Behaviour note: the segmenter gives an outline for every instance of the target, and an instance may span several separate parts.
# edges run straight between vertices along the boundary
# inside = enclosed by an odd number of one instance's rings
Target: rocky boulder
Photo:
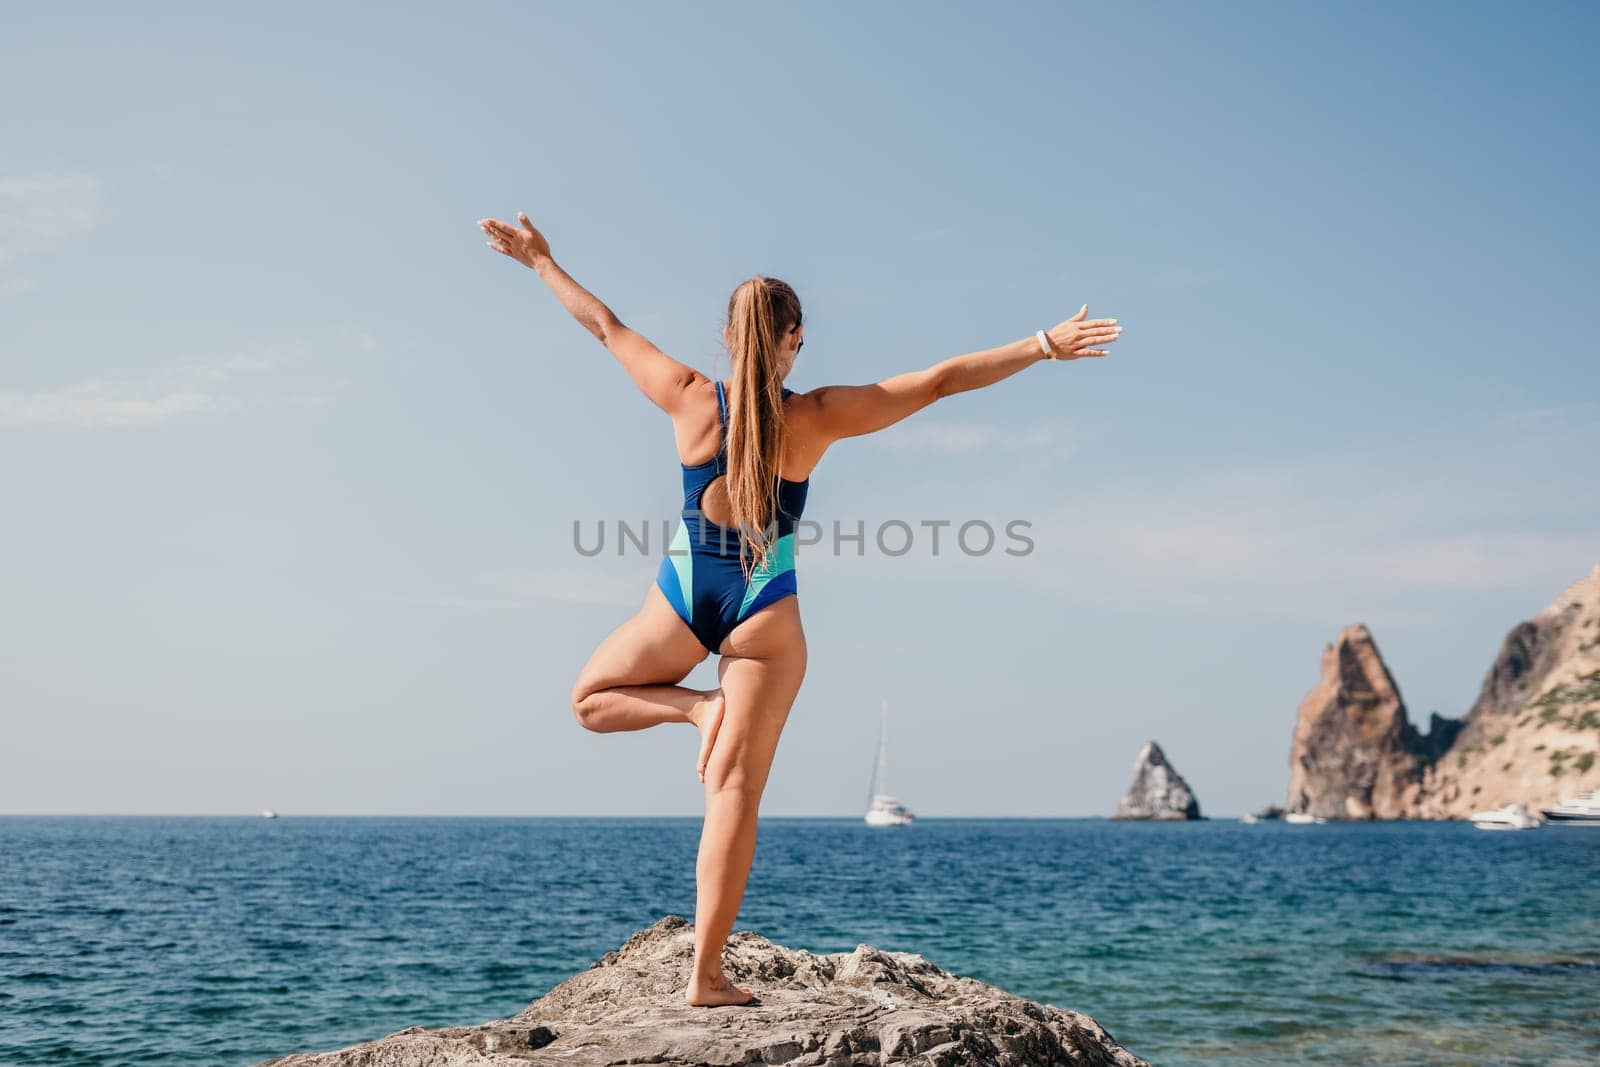
[[[1144,745],[1135,761],[1131,783],[1113,815],[1114,819],[1192,820],[1201,818],[1199,803],[1187,783],[1169,763],[1159,745],[1153,739]]]
[[[477,1026],[436,1029],[410,1028],[372,1042],[333,1052],[290,1055],[260,1067],[452,1067],[542,1064],[584,1067],[617,1064],[709,1065],[757,1064],[1029,1067],[1033,1065],[1113,1065],[1131,1067],[1143,1064],[1088,1016],[1022,999],[973,979],[950,974],[917,955],[859,946],[852,952],[821,955],[778,945],[749,931],[734,932],[723,957],[728,976],[757,994],[758,1004],[694,1009],[682,1001],[693,955],[693,926],[679,916],[669,916],[638,932],[583,973],[561,983],[514,1018]]]

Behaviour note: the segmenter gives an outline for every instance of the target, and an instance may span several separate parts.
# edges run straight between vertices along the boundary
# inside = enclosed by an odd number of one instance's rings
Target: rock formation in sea
[[[1536,808],[1552,805],[1579,792],[1600,786],[1600,565],[1567,589],[1536,617],[1510,630],[1473,706],[1461,720],[1432,716],[1426,734],[1412,726],[1399,690],[1365,626],[1348,626],[1324,652],[1320,680],[1301,704],[1293,738],[1287,810],[1335,818],[1461,818],[1476,810],[1517,802]]]
[[[1116,819],[1192,820],[1201,818],[1199,803],[1187,783],[1169,763],[1159,745],[1153,739],[1144,745],[1135,761],[1131,783],[1112,817]]]
[[[973,979],[952,975],[916,955],[859,946],[852,952],[821,955],[781,946],[748,931],[737,931],[729,938],[724,965],[729,977],[758,995],[757,1005],[692,1009],[682,999],[693,956],[693,927],[680,916],[666,916],[537,1000],[514,1018],[475,1026],[436,1029],[410,1028],[368,1043],[333,1052],[296,1054],[269,1061],[260,1067],[458,1067],[557,1064],[585,1067],[613,1064],[708,1065],[759,1064],[828,1065],[920,1064],[929,1067],[1020,1067],[1054,1065],[1137,1067],[1144,1064],[1087,1015],[1025,1000]]]
[[[1401,818],[1416,800],[1430,743],[1413,728],[1397,686],[1365,625],[1347,626],[1323,653],[1320,680],[1301,703],[1293,739],[1287,810],[1331,818]]]

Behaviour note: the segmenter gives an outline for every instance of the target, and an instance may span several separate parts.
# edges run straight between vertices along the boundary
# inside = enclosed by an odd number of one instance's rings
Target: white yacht
[[[1570,825],[1600,826],[1600,791],[1583,792],[1556,807],[1543,809],[1543,815],[1548,822]]]
[[[1468,816],[1477,829],[1497,831],[1534,829],[1542,825],[1542,821],[1528,811],[1525,805],[1513,803],[1497,809],[1485,810],[1475,812]]]
[[[1285,822],[1298,825],[1309,824],[1324,824],[1328,821],[1323,817],[1318,816],[1305,812],[1288,812],[1283,817]]]
[[[868,810],[863,818],[869,826],[880,827],[907,825],[913,820],[914,814],[888,791],[886,781],[887,703],[885,699],[882,704],[879,747]]]
[[[274,819],[278,818],[278,814],[272,809],[268,808],[261,811],[261,817],[268,819]]]

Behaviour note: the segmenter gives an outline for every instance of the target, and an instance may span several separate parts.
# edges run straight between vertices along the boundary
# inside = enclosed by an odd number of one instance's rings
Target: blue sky
[[[680,493],[669,425],[536,279],[486,248],[473,220],[527,211],[568,271],[667,351],[715,375],[726,295],[751,272],[786,278],[805,301],[808,342],[789,385],[863,382],[1026,335],[1088,306],[1127,327],[1108,360],[1036,367],[989,390],[954,397],[875,438],[842,442],[815,471],[807,514],[823,523],[1028,520],[1036,551],[1024,557],[805,553],[798,564],[811,664],[769,781],[766,814],[858,814],[868,785],[880,698],[891,702],[891,785],[925,815],[1094,815],[1112,810],[1143,740],[1157,738],[1210,812],[1233,815],[1283,797],[1294,712],[1340,626],[1369,625],[1416,717],[1465,712],[1506,631],[1600,561],[1600,385],[1594,331],[1597,22],[1592,4],[1241,4],[475,5],[368,12],[311,5],[9,6],[0,18],[0,665],[0,812],[697,813],[690,730],[599,736],[580,730],[565,701],[592,646],[640,603],[658,558],[575,553],[572,524],[669,518]]]

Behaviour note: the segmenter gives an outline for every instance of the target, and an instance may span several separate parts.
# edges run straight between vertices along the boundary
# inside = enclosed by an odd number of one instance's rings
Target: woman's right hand
[[[1087,304],[1078,313],[1045,333],[1057,360],[1068,360],[1084,357],[1106,356],[1105,349],[1097,346],[1110,344],[1120,336],[1121,328],[1116,319],[1106,319],[1086,320]]]
[[[479,226],[490,239],[487,243],[493,249],[531,268],[535,267],[540,259],[549,258],[550,252],[547,240],[532,224],[524,213],[519,212],[517,218],[521,224],[521,228],[490,218],[478,219]]]

